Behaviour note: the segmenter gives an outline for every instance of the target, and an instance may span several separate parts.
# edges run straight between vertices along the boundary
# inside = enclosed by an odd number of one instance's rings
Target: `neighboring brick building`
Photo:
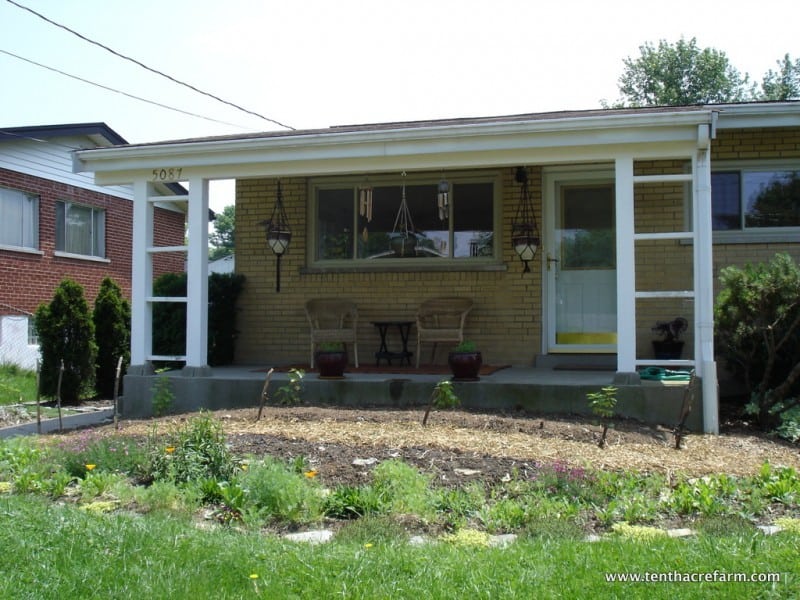
[[[73,279],[84,287],[87,301],[92,305],[103,277],[108,276],[118,283],[127,297],[131,294],[132,190],[130,186],[103,187],[95,185],[91,177],[72,172],[72,150],[127,143],[118,134],[102,123],[86,124],[0,128],[0,363],[10,362],[29,368],[34,368],[38,353],[30,317],[39,305],[50,300],[57,285],[64,278]],[[155,236],[163,245],[179,245],[183,243],[185,214],[181,210],[156,208]],[[172,255],[159,258],[155,272],[184,271],[183,256]],[[184,193],[183,187],[161,185],[161,193],[167,195]]]

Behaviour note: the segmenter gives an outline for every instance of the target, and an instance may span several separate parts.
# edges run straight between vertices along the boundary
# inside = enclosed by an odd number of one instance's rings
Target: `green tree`
[[[39,337],[42,360],[40,382],[40,390],[43,396],[55,397],[57,392],[60,367],[62,359],[64,366],[61,388],[61,398],[63,404],[77,404],[83,394],[90,394],[93,388],[96,347],[94,339],[94,326],[82,286],[71,280],[65,278],[58,286],[50,303],[40,305],[35,314],[35,322]]]
[[[129,302],[125,299],[119,286],[110,277],[105,277],[102,282],[94,306],[93,318],[95,329],[95,340],[98,351],[95,366],[96,390],[98,395],[104,398],[112,398],[114,393],[114,387],[116,376],[116,367],[119,357],[123,358],[123,371],[130,361],[130,331],[131,311]]]
[[[657,46],[647,42],[639,48],[640,56],[636,58],[629,57],[623,60],[625,69],[617,84],[623,97],[619,106],[641,107],[646,106],[677,106],[704,103],[721,103],[751,100],[755,98],[755,90],[747,74],[742,75],[729,61],[724,52],[711,48],[699,49],[695,37],[688,41],[682,38],[678,42],[671,44],[661,39]]]
[[[760,99],[767,100],[780,101],[796,99],[800,99],[800,58],[792,62],[789,54],[787,53],[782,60],[775,61],[780,69],[776,72],[770,70],[766,73],[762,81],[762,91]]]
[[[209,259],[214,260],[233,254],[235,249],[235,205],[230,205],[225,207],[221,213],[217,213],[214,222],[214,230],[209,239],[211,247],[209,253]]]

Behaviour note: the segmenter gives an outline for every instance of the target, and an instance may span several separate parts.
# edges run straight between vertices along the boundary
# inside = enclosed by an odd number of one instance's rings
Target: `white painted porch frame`
[[[189,195],[168,197],[155,195],[153,183],[139,179],[134,181],[131,324],[131,331],[143,333],[131,336],[131,364],[139,367],[156,360],[184,360],[188,368],[205,367],[207,360],[208,328],[208,263],[207,259],[208,245],[207,233],[209,200],[207,179],[193,178],[189,181]],[[162,302],[182,302],[187,304],[186,347],[184,355],[172,356],[154,355],[152,349],[152,315],[153,305]],[[169,252],[187,252],[187,297],[157,297],[152,295],[153,275],[153,255]],[[187,204],[189,246],[154,246],[154,205],[166,202]]]
[[[410,127],[347,128],[249,137],[210,139],[80,151],[75,154],[75,170],[94,171],[97,184],[108,185],[133,182],[135,187],[132,321],[133,325],[132,364],[144,365],[151,354],[152,312],[145,291],[152,282],[152,264],[146,249],[152,245],[152,205],[147,200],[154,170],[179,167],[190,182],[189,207],[189,287],[187,301],[187,372],[203,373],[206,362],[207,336],[207,304],[206,225],[208,180],[228,178],[314,176],[331,174],[502,167],[524,165],[583,164],[614,161],[617,196],[618,315],[627,315],[618,325],[618,371],[633,372],[639,362],[635,355],[635,280],[633,212],[633,160],[692,157],[694,190],[694,226],[695,352],[696,370],[703,380],[704,430],[717,432],[716,367],[713,358],[713,340],[709,144],[718,109],[699,106],[681,110],[627,113],[604,112],[585,116],[578,114],[560,118],[515,118],[445,124],[425,123]],[[767,107],[726,107],[728,127],[773,125],[795,118],[796,106],[771,105]]]
[[[618,372],[635,372],[638,366],[671,364],[677,366],[693,366],[702,382],[703,409],[703,426],[706,433],[719,433],[717,376],[713,340],[713,283],[711,199],[710,134],[711,123],[698,125],[698,146],[688,155],[671,157],[691,160],[692,170],[691,174],[643,176],[634,175],[634,156],[618,156],[615,161],[616,198],[617,256]],[[694,360],[656,360],[638,359],[636,355],[636,300],[640,298],[693,298],[695,305],[694,317],[695,343]],[[693,250],[693,290],[641,291],[635,289],[636,274],[635,242],[641,240],[665,240],[669,239],[691,240]],[[670,182],[692,182],[692,231],[636,234],[634,226],[634,188],[637,183]]]

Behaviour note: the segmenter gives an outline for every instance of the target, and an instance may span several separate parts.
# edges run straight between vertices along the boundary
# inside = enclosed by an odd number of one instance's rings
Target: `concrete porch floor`
[[[474,409],[523,410],[532,414],[591,414],[585,395],[610,384],[618,388],[617,414],[647,423],[673,426],[677,423],[687,383],[650,381],[639,381],[635,375],[607,371],[561,370],[539,367],[508,367],[473,382],[455,382],[455,390],[464,408]],[[396,408],[419,407],[426,405],[435,384],[447,376],[415,373],[346,373],[343,379],[322,379],[315,373],[307,373],[303,381],[303,399],[307,404],[355,407],[362,406]],[[201,409],[218,410],[258,406],[266,376],[265,366],[228,366],[211,368],[201,376],[191,376],[179,370],[168,374],[174,399],[171,412],[189,412]],[[152,415],[152,392],[155,375],[130,375],[125,376],[124,395],[120,400],[120,410],[124,418],[144,418]],[[698,385],[687,427],[701,432],[703,423],[701,389]],[[274,399],[276,390],[288,381],[287,372],[275,372],[270,383],[270,397]]]

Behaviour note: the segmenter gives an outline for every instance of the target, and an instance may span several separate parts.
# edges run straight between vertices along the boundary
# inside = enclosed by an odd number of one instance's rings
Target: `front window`
[[[713,229],[717,231],[729,231],[772,228],[800,227],[800,170],[743,169],[712,173],[712,209]]]
[[[402,259],[427,260],[493,258],[495,250],[494,237],[495,184],[493,180],[450,180],[448,188],[448,207],[440,211],[439,179],[428,181],[416,179],[412,182],[386,181],[369,185],[362,183],[332,183],[318,182],[313,186],[316,235],[314,258],[318,261],[346,260],[363,261]],[[408,210],[404,215],[401,209],[403,195]]]
[[[105,254],[105,210],[88,206],[59,201],[56,205],[56,250],[65,253],[103,258]]]
[[[11,189],[0,188],[0,245],[5,246],[32,249],[38,249],[38,212],[39,200],[37,196]]]

